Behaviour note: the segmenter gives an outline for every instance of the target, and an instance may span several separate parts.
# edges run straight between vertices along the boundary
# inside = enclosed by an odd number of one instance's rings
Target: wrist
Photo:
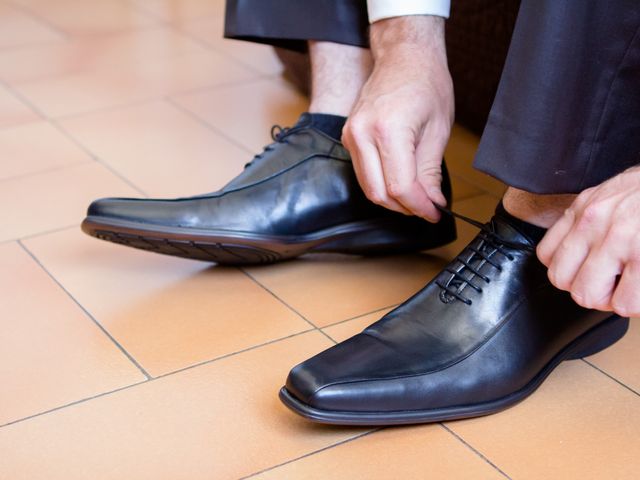
[[[445,37],[444,33],[445,19],[441,17],[429,15],[411,15],[391,18],[379,21],[372,25],[370,31],[370,40],[372,53],[376,62],[389,58],[396,60],[405,56],[418,60],[425,57],[439,56],[446,59]]]

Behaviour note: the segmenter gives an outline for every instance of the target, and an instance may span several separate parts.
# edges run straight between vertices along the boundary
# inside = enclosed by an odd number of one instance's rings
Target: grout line
[[[309,329],[265,342],[237,351],[226,354],[181,368],[173,371],[158,375],[136,383],[131,384],[112,390],[82,399],[25,417],[0,425],[0,428],[29,420],[41,416],[86,402],[146,384],[152,383],[158,380],[168,377],[193,369],[244,353],[250,351],[273,344],[308,333],[315,331],[315,329]]]
[[[332,323],[320,328],[324,329],[332,327],[348,322],[352,320],[358,319],[368,315],[372,314],[396,307],[400,305],[400,303],[395,304],[383,307],[367,312],[358,315],[342,320]]]
[[[297,457],[287,461],[275,465],[251,474],[246,476],[241,477],[239,480],[243,480],[251,478],[261,474],[275,469],[311,456],[318,454],[325,451],[354,441],[379,431],[383,428],[377,428],[336,443],[319,449]]]
[[[139,187],[117,170],[92,152],[79,141],[64,128],[54,120],[50,120],[51,124],[63,135],[98,163],[133,189],[144,197],[148,198],[149,196],[146,192]]]
[[[10,239],[0,241],[0,245],[7,243],[18,242],[54,233],[74,228],[78,228],[80,226],[78,223],[74,223],[74,224],[61,227],[58,227],[51,229],[30,234],[21,237]]]
[[[627,385],[613,376],[597,366],[586,359],[582,358],[581,360],[593,368],[607,377],[634,394],[640,397],[640,393]]]
[[[501,474],[507,479],[511,480],[511,477],[508,475],[479,451],[471,445],[460,436],[451,429],[441,422],[437,423],[445,430],[455,437],[459,441],[483,460]]]
[[[159,375],[152,380],[163,378],[189,370],[213,363],[225,359],[244,353],[260,348],[264,347],[292,338],[308,333],[314,332],[316,329],[309,329],[298,332],[282,337],[277,338],[236,351],[221,355],[217,357],[186,366],[176,370]]]
[[[102,160],[75,138],[54,119],[45,114],[26,97],[5,82],[0,82],[0,85],[4,86],[13,96],[28,106],[45,120],[66,138],[70,141],[96,162],[108,170],[132,188],[145,197],[149,197],[145,192],[119,172]]]
[[[146,98],[135,100],[129,103],[110,105],[93,109],[89,111],[84,111],[66,114],[57,117],[51,121],[62,122],[77,119],[92,115],[119,111],[160,102],[164,99],[161,97],[156,97],[152,98]]]
[[[164,100],[173,107],[194,120],[214,133],[220,136],[237,147],[251,155],[256,154],[252,150],[245,145],[239,142],[232,137],[210,124],[190,110],[177,103],[175,99],[170,97],[168,97]]]
[[[133,9],[154,19],[161,25],[179,35],[183,36],[208,51],[220,54],[230,61],[251,71],[264,76],[265,72],[255,68],[248,62],[245,62],[211,44],[190,31],[181,25],[175,23],[163,17],[156,12],[147,9],[140,4],[136,3],[132,5]],[[192,23],[204,19],[224,22],[224,15],[213,14],[202,17],[187,18],[184,23]]]
[[[249,85],[263,81],[270,80],[277,80],[280,76],[277,74],[260,74],[262,75],[257,75],[240,80],[231,80],[216,84],[205,85],[172,92],[165,96],[167,98],[171,98],[218,90],[236,88],[234,87]],[[210,53],[214,53],[220,55],[216,52],[207,52]]]
[[[27,6],[16,2],[12,0],[8,0],[7,2],[9,6],[17,10],[22,13],[36,22],[47,27],[57,34],[61,36],[64,40],[68,40],[71,36],[69,33],[58,26],[52,23],[46,18],[39,15],[34,11]],[[52,42],[45,42],[37,44],[35,46],[49,44]]]
[[[74,301],[79,308],[94,322],[113,343],[137,368],[146,378],[148,380],[152,378],[151,376],[140,364],[108,331],[65,287],[54,276],[40,261],[24,244],[21,240],[16,241],[22,248],[42,269],[66,294],[70,299]]]
[[[316,330],[327,338],[334,344],[338,343],[320,328],[313,323],[304,316],[298,311],[278,296],[272,291],[243,268],[238,267],[240,271],[250,278],[254,282],[276,299],[306,322]]]
[[[72,168],[87,165],[92,165],[94,162],[91,160],[82,160],[84,161],[76,162],[71,164],[51,167],[32,172],[29,172],[8,177],[0,178],[0,184],[5,182],[24,179],[37,176],[43,174],[48,174],[53,173]]]
[[[55,407],[45,411],[40,412],[8,422],[4,424],[0,425],[0,429],[6,427],[23,422],[51,413],[64,409],[96,399],[115,393],[132,388],[133,387],[148,383],[152,380],[144,380],[139,382],[123,386],[116,389],[101,393],[88,397],[74,401],[70,403]]]

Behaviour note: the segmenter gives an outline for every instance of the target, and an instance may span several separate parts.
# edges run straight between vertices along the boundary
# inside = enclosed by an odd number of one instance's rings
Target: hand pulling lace
[[[458,261],[462,268],[456,269],[448,267],[445,270],[452,275],[447,282],[436,281],[437,285],[442,289],[440,297],[444,303],[449,303],[456,299],[468,305],[472,305],[472,300],[461,294],[462,290],[467,286],[479,293],[483,291],[481,287],[472,282],[476,276],[486,283],[490,283],[491,279],[479,271],[477,264],[473,265],[474,260],[483,261],[502,272],[502,267],[494,259],[493,255],[497,252],[503,255],[510,261],[514,260],[513,255],[508,252],[505,247],[520,250],[533,250],[532,246],[511,242],[501,237],[487,225],[457,213],[445,207],[435,205],[444,214],[450,215],[472,225],[481,230],[479,237],[481,241],[477,246],[470,245],[457,256],[451,265]],[[465,261],[464,254],[470,250],[472,255]],[[468,278],[462,274],[467,269],[471,274]],[[491,253],[486,251],[492,249]]]

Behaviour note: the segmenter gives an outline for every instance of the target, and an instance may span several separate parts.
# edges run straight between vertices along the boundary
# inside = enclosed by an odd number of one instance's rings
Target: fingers
[[[634,261],[626,264],[623,272],[611,301],[612,308],[614,312],[622,316],[636,317],[640,315],[640,261]]]
[[[401,133],[390,135],[378,131],[377,144],[380,155],[387,193],[392,198],[416,215],[432,221],[438,221],[439,214],[432,201],[418,178],[414,140],[405,130],[404,139]],[[437,173],[439,173],[439,165],[436,165]]]
[[[570,287],[572,298],[580,305],[584,307],[606,311],[612,311],[612,300],[616,287],[617,279],[621,272],[623,263],[621,259],[615,257],[613,252],[607,248],[605,243],[602,247],[593,249],[579,269]]]
[[[343,131],[342,141],[351,154],[353,164],[357,179],[363,191],[367,197],[372,202],[390,209],[404,214],[411,215],[410,211],[388,195],[386,187],[385,180],[377,148],[366,132],[357,127],[354,128],[349,122]]]
[[[589,254],[590,250],[590,245],[581,237],[569,234],[561,240],[555,251],[548,267],[548,275],[549,279],[553,285],[560,289],[568,291],[571,289],[575,278]]]
[[[450,136],[451,127],[450,123],[440,123],[433,121],[428,124],[416,148],[417,173],[418,179],[429,197],[431,201],[441,206],[446,206],[447,200],[442,192],[442,161],[444,156],[444,152]]]
[[[575,214],[573,209],[569,208],[565,212],[563,216],[548,230],[544,237],[537,246],[536,252],[539,259],[545,266],[550,267],[555,254],[562,242],[573,227],[575,222]]]

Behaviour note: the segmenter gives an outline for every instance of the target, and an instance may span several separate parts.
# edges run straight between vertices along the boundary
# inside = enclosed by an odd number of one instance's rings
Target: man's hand
[[[356,175],[367,197],[375,203],[405,214],[414,214],[432,221],[438,221],[440,214],[433,204],[446,205],[441,189],[441,164],[454,116],[454,102],[452,81],[448,70],[444,38],[444,18],[431,16],[407,16],[378,21],[371,26],[371,46],[375,63],[373,73],[363,88],[359,99],[343,131],[343,141],[352,156]]]
[[[585,307],[614,312],[623,316],[640,316],[640,167],[633,167],[601,184],[586,190],[579,195],[561,219],[549,230],[537,249],[538,257],[548,268],[549,279],[556,287],[570,292],[576,302]]]

